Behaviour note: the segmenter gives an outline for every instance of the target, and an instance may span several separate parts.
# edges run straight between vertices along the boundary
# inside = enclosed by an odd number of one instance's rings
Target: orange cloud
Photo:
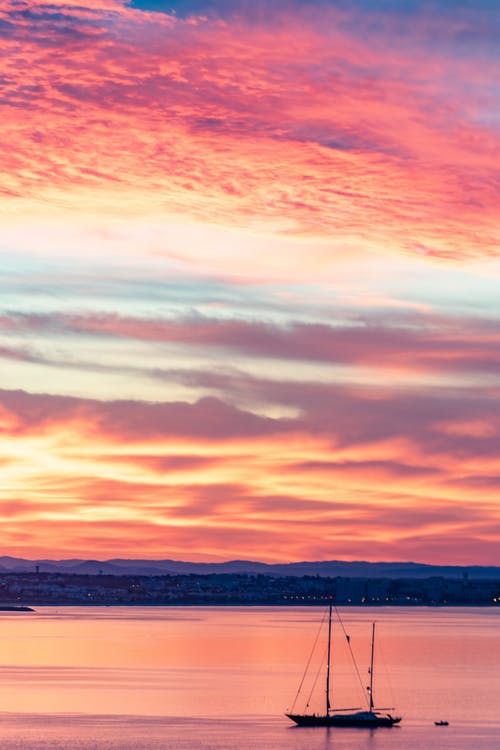
[[[434,431],[435,417],[430,411],[431,403],[411,405],[412,398],[367,403],[361,395],[344,390],[335,409],[324,400],[322,422],[311,403],[308,414],[297,420],[270,420],[229,408],[221,402],[185,405],[120,402],[110,403],[2,392],[3,413],[0,445],[4,456],[2,498],[4,545],[15,554],[26,554],[26,550],[58,549],[61,556],[78,554],[105,557],[113,554],[147,557],[179,556],[203,559],[240,556],[271,560],[366,556],[373,543],[373,558],[412,559],[465,561],[465,549],[478,560],[493,562],[492,549],[500,531],[496,495],[499,485],[491,468],[499,469],[496,437],[452,435]],[[459,537],[465,540],[462,552],[448,558],[450,543],[429,555],[428,544]],[[210,413],[203,428],[207,405]]]

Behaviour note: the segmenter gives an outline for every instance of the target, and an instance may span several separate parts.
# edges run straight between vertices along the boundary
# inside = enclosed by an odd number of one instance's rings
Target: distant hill
[[[406,562],[329,561],[284,563],[280,564],[268,564],[254,561],[236,560],[219,563],[202,563],[168,560],[152,560],[114,559],[102,561],[77,559],[61,560],[32,560],[3,556],[0,560],[0,573],[35,571],[37,565],[42,572],[59,572],[79,574],[139,575],[194,574],[200,575],[214,573],[239,573],[260,574],[272,576],[308,576],[362,578],[407,578],[420,579],[435,576],[450,578],[460,578],[464,576],[477,580],[495,579],[500,580],[500,567],[486,566],[445,566]]]

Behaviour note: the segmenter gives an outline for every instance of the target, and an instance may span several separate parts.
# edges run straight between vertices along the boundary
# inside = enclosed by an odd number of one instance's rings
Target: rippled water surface
[[[296,728],[282,714],[291,707],[318,631],[318,642],[295,709],[302,709],[309,698],[309,710],[322,710],[324,699],[324,672],[321,667],[326,636],[322,608],[199,608],[40,608],[34,613],[0,613],[0,741],[2,750],[36,748],[88,750],[198,748],[205,750],[316,750],[373,750],[500,749],[500,610],[417,608],[343,609],[341,614],[360,668],[361,685],[353,669],[340,626],[335,626],[333,644],[333,703],[337,706],[362,706],[365,699],[371,621],[376,620],[375,699],[379,705],[396,708],[404,717],[401,726],[376,730]],[[448,719],[449,727],[435,727],[434,720]]]

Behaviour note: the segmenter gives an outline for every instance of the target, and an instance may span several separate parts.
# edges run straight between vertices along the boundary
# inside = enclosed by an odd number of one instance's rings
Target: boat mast
[[[329,608],[328,635],[328,646],[327,661],[326,684],[326,714],[328,717],[331,708],[330,703],[330,675],[331,653],[331,642],[332,620],[332,603],[330,603]]]
[[[370,684],[369,688],[370,706],[370,711],[373,711],[374,707],[373,694],[373,681],[374,659],[374,654],[375,632],[375,621],[372,624],[372,636],[371,651],[370,674]]]

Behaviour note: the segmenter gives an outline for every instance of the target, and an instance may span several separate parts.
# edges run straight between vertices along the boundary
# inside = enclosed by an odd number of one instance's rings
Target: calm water
[[[39,608],[36,613],[0,613],[0,741],[2,750],[36,748],[63,750],[165,749],[238,750],[452,750],[500,748],[500,609],[430,609],[422,608],[344,609],[342,615],[366,685],[371,621],[377,621],[376,703],[395,707],[404,717],[402,725],[391,729],[301,729],[290,724],[282,712],[291,707],[323,615],[321,609],[299,608]],[[334,706],[362,706],[363,695],[349,662],[344,640],[338,632],[334,637]],[[311,679],[305,682],[296,709],[302,709],[308,696],[325,647],[321,634],[310,666]],[[310,699],[311,710],[323,708],[322,672]],[[435,727],[433,721],[444,718],[450,722],[450,727]]]

